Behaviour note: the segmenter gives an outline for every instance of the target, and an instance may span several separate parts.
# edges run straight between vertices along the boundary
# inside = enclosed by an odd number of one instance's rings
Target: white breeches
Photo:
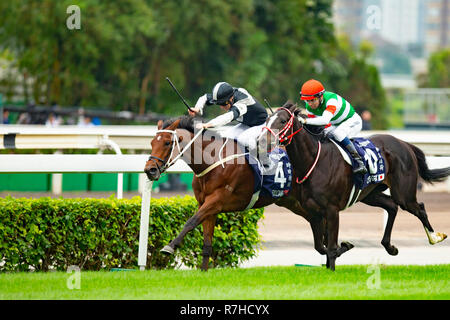
[[[337,127],[333,125],[325,129],[325,134],[333,136],[337,141],[341,142],[345,137],[352,138],[358,135],[362,128],[362,120],[360,116],[355,112],[353,116],[339,125]]]
[[[244,124],[240,123],[237,125],[232,127],[224,132],[223,137],[226,137],[230,139],[236,139],[241,145],[247,146],[251,149],[256,149],[257,143],[256,141],[261,131],[265,124],[260,124],[262,125],[250,127]]]

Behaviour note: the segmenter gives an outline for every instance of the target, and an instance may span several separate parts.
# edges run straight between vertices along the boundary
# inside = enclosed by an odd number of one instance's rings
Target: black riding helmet
[[[213,98],[212,102],[215,104],[220,105],[224,105],[233,95],[235,90],[229,83],[225,82],[219,82],[214,86],[212,94],[212,98]]]

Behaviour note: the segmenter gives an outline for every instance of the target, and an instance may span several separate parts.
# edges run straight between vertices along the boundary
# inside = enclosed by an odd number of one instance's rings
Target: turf
[[[76,275],[64,272],[30,273],[0,273],[0,300],[14,300],[43,299],[49,300],[62,299],[69,300],[78,299],[108,300],[112,299],[193,300],[253,300],[342,299],[349,300],[370,299],[422,299],[445,300],[450,299],[450,265],[416,266],[379,266],[361,266],[337,266],[336,272],[329,271],[322,267],[265,267],[234,269],[213,269],[205,273],[198,270],[179,270],[112,272],[108,271],[96,272],[81,271],[80,275],[79,289],[69,289],[67,283]]]

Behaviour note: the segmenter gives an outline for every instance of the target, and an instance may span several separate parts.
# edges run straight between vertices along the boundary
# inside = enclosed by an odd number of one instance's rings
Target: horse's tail
[[[426,182],[430,183],[437,182],[441,182],[445,180],[450,174],[450,167],[435,169],[429,169],[427,164],[425,155],[422,150],[415,146],[411,144],[409,144],[416,157],[418,164],[419,173],[422,179]]]

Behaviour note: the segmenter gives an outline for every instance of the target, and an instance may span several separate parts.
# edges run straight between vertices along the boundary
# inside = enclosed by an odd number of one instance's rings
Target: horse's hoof
[[[398,251],[399,252],[397,248],[394,246],[390,246],[392,247],[386,248],[386,249],[388,253],[389,254],[393,256],[394,256],[398,255]]]
[[[350,250],[350,249],[354,248],[354,245],[349,242],[348,242],[344,241],[346,242],[341,242],[341,247],[345,247],[347,249],[346,251]]]
[[[426,229],[428,228],[425,228],[426,233],[430,244],[433,245],[437,243],[441,242],[447,238],[447,235],[443,233],[437,232],[431,232]]]
[[[389,243],[390,242],[386,243],[381,242],[381,243],[389,255],[395,256],[398,255],[399,250],[394,246]]]
[[[159,251],[164,254],[171,255],[174,253],[174,249],[168,245],[167,245],[162,249]]]
[[[437,232],[435,233],[436,237],[435,239],[436,241],[432,244],[434,244],[444,241],[447,237],[447,235],[443,233]]]

